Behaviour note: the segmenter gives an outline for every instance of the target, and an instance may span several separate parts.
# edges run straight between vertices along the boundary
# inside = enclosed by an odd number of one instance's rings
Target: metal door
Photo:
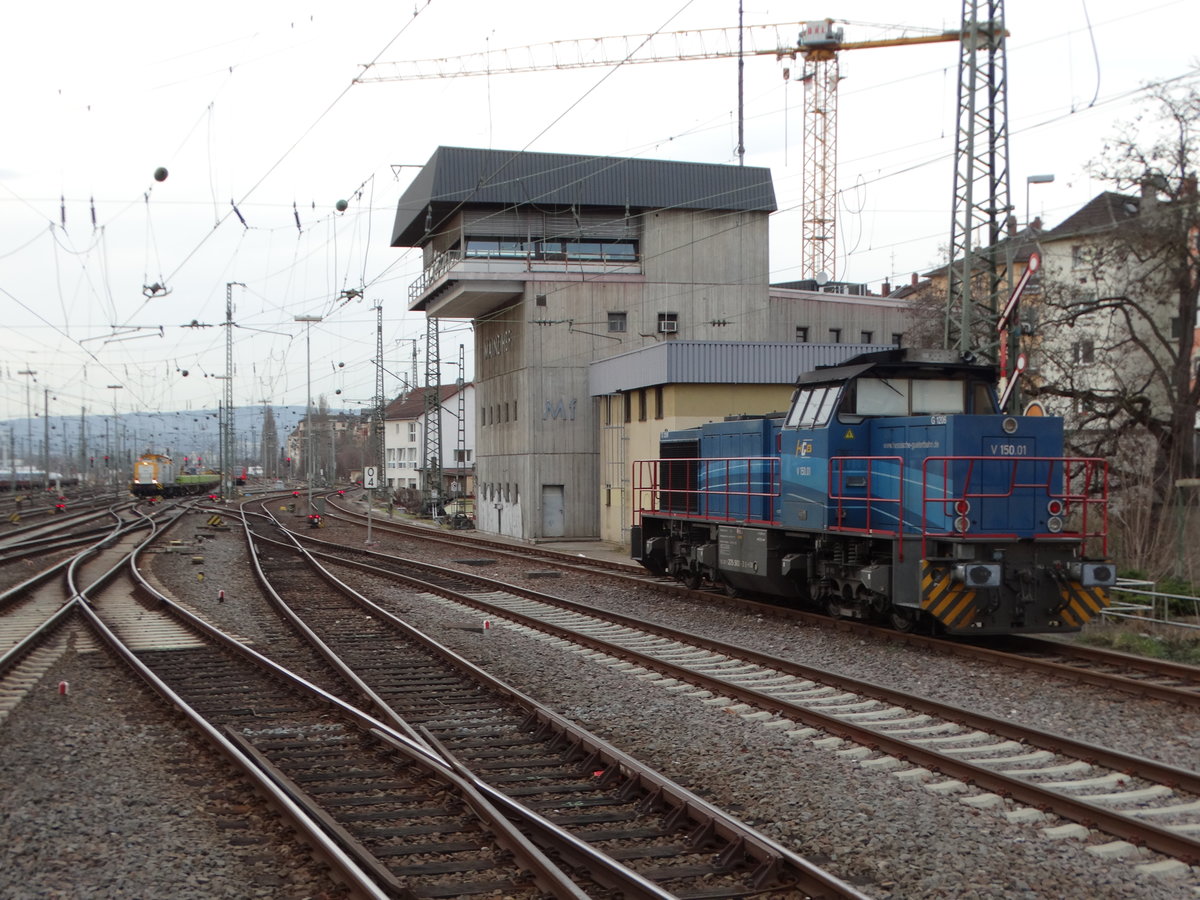
[[[557,537],[565,535],[564,485],[542,485],[542,537]]]

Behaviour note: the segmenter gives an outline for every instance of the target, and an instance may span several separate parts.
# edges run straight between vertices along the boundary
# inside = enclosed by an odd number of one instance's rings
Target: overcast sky
[[[224,384],[226,284],[234,281],[234,403],[304,404],[308,377],[303,314],[324,317],[311,331],[312,393],[350,408],[374,395],[375,305],[384,308],[386,394],[398,394],[426,329],[422,317],[407,313],[407,288],[421,270],[418,252],[388,247],[397,199],[437,145],[736,163],[736,61],[684,62],[438,80],[353,83],[358,75],[396,71],[385,64],[556,41],[737,25],[737,0],[501,4],[463,0],[321,4],[267,0],[201,4],[59,2],[9,5],[0,46],[0,311],[0,418],[25,417],[27,386],[41,409],[43,388],[51,391],[50,414],[139,410],[216,408]],[[1177,0],[1142,9],[1118,0],[1009,0],[1007,7],[1012,200],[1023,222],[1030,212],[1055,225],[1105,187],[1085,173],[1106,139],[1146,107],[1143,84],[1197,73],[1200,3]],[[940,264],[950,234],[957,46],[935,45],[843,52],[839,98],[839,278],[881,286]],[[745,64],[746,164],[771,168],[780,211],[772,218],[771,280],[798,278],[803,88],[782,78],[783,62],[756,56]],[[897,35],[892,26],[957,29],[962,4],[948,0],[907,3],[844,0],[814,5],[746,0],[746,25],[777,24],[793,42],[799,16],[844,18],[846,41]],[[447,323],[440,340],[445,379],[454,378],[460,343],[472,377],[470,328]],[[1054,174],[1053,184],[1035,184],[1025,197],[1030,174]]]

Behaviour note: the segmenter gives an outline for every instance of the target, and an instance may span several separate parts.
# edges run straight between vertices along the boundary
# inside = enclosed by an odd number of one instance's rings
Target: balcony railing
[[[498,252],[494,254],[475,252],[468,253],[458,249],[443,252],[434,257],[419,278],[408,287],[410,304],[424,296],[432,285],[457,266],[469,266],[463,274],[510,274],[540,272],[577,272],[619,274],[641,274],[640,260],[626,256],[610,257],[601,252],[599,256],[577,257],[573,256],[551,257],[530,252],[522,253]]]
[[[409,292],[410,302],[419,299],[426,291],[430,285],[441,277],[458,262],[462,260],[462,251],[453,250],[444,252],[434,257],[429,266],[425,268],[420,277],[410,285]]]

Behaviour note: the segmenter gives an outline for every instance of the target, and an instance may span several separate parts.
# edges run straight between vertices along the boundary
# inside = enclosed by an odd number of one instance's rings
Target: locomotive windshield
[[[930,414],[949,414],[965,412],[965,384],[961,380],[938,379],[879,378],[859,378],[857,384],[857,405],[854,411],[857,415],[878,416],[900,416]]]
[[[802,389],[797,392],[787,419],[786,427],[797,428],[812,428],[824,426],[829,420],[835,407],[842,385],[832,385]]]
[[[818,385],[798,389],[786,422],[788,428],[821,428],[829,423],[835,411],[851,420],[859,420],[863,417],[940,415],[971,413],[985,415],[994,413],[996,409],[993,395],[987,384],[981,381],[946,378],[916,378],[897,375],[893,377],[859,377],[842,384]]]

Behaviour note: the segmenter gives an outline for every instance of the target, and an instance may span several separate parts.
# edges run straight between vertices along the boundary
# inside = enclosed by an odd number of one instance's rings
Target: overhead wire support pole
[[[372,441],[378,473],[384,487],[386,487],[385,450],[385,415],[387,402],[385,392],[383,348],[383,308],[380,300],[375,308],[377,314],[376,369],[374,408],[374,420],[372,432]]]
[[[434,516],[440,504],[442,473],[440,355],[439,338],[439,323],[436,317],[427,317],[426,354],[426,371],[424,401],[425,432],[424,439],[424,468],[425,476],[424,491],[427,509]]]
[[[466,454],[466,407],[465,384],[465,346],[460,343],[458,364],[459,372],[457,383],[458,390],[457,419],[456,464],[455,468],[459,470],[456,474],[456,488],[453,499],[458,499],[466,494],[465,490],[468,468]]]
[[[307,486],[307,500],[308,506],[306,515],[310,517],[314,514],[313,503],[313,454],[312,392],[311,383],[311,323],[322,321],[322,316],[307,316],[294,316],[294,321],[306,323],[306,420],[305,424],[306,446],[304,456]]]
[[[980,331],[990,334],[996,320],[1002,283],[1008,276],[996,262],[1004,223],[1013,208],[1010,203],[1005,38],[1003,0],[963,0],[954,171],[954,202],[948,270],[947,304],[944,325],[944,348],[956,348],[963,354],[977,350],[987,358],[996,359],[991,347],[976,344],[972,334],[978,322],[992,327]],[[988,235],[981,255],[974,243],[977,232]]]
[[[222,433],[222,497],[227,500],[232,498],[234,481],[233,477],[235,440],[234,436],[233,367],[233,352],[232,287],[236,285],[246,287],[243,283],[231,282],[226,284],[226,316],[223,324],[226,329],[226,359],[224,393],[224,402],[221,419]]]

